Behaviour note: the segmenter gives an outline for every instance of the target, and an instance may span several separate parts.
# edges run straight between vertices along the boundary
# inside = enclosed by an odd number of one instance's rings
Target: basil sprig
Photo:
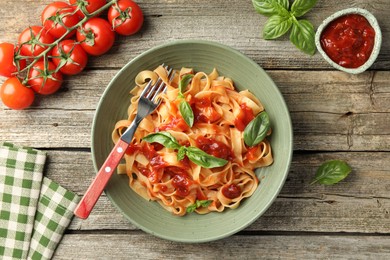
[[[186,211],[187,213],[191,213],[195,211],[197,208],[202,207],[208,207],[212,202],[212,200],[195,200],[197,201],[193,204],[187,207]]]
[[[326,185],[330,185],[335,184],[347,177],[348,175],[352,170],[350,166],[345,162],[340,160],[331,160],[324,163],[319,167],[313,180],[310,184],[318,183]]]
[[[244,131],[244,141],[247,146],[252,146],[256,145],[262,141],[266,136],[270,128],[270,122],[268,114],[264,111],[263,111],[256,116],[246,127]]]
[[[267,40],[275,39],[285,34],[292,28],[290,35],[290,41],[299,49],[308,54],[313,55],[316,50],[314,38],[315,34],[313,25],[307,20],[298,20],[297,18],[302,16],[312,9],[318,0],[295,0],[289,9],[289,0],[252,0],[254,8],[260,14],[270,17],[264,26],[263,33],[263,38]]]
[[[156,133],[152,133],[142,139],[150,143],[156,142],[168,148],[174,149],[178,150],[177,160],[182,160],[186,156],[194,163],[201,166],[205,168],[211,168],[220,167],[226,165],[228,161],[208,154],[202,150],[196,147],[192,146],[187,147],[185,146],[181,146],[173,136],[168,132],[158,132]]]
[[[194,114],[192,109],[189,103],[185,100],[184,95],[185,90],[187,86],[190,82],[192,80],[193,76],[192,74],[187,74],[182,77],[182,78],[179,83],[179,93],[178,97],[182,99],[179,105],[179,110],[182,116],[186,123],[189,127],[192,127],[194,122]]]

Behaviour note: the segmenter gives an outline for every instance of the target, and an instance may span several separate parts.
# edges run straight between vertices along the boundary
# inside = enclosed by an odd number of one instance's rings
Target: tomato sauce
[[[325,52],[331,60],[343,67],[348,68],[357,68],[364,64],[369,58],[373,50],[375,38],[375,31],[366,18],[358,14],[349,14],[338,18],[330,23],[323,31],[320,38],[321,45]]]
[[[198,98],[192,98],[190,102],[191,105],[192,103],[192,109],[194,113],[194,122],[212,123],[216,121],[221,118],[221,116],[215,109],[212,105],[212,103],[210,97],[205,97],[207,98],[196,99]]]
[[[157,126],[156,132],[169,130],[184,131],[188,130],[189,128],[185,121],[184,120],[181,115],[176,116],[178,117],[171,116],[169,117],[168,122],[163,124],[158,127]]]
[[[170,166],[165,168],[165,174],[167,174],[171,176],[172,182],[173,187],[176,189],[176,194],[181,197],[186,197],[190,192],[190,186],[193,181],[190,178],[187,174],[186,170],[178,167],[172,166]]]
[[[240,105],[240,111],[234,122],[236,128],[240,131],[244,131],[246,126],[250,123],[249,122],[253,120],[254,119],[254,115],[252,109],[249,107],[244,103]]]
[[[239,197],[241,194],[241,188],[238,186],[234,184],[230,184],[230,185],[223,188],[222,190],[222,194],[226,197],[230,199],[233,199]]]
[[[223,143],[212,138],[208,138],[201,136],[200,136],[194,141],[196,141],[197,147],[210,155],[220,158],[228,160],[232,161],[233,157],[233,153],[230,147]]]

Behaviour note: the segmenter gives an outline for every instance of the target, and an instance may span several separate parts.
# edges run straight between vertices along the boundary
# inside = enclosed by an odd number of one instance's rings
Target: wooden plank
[[[390,147],[390,129],[388,125],[390,118],[390,86],[385,82],[390,76],[388,71],[369,72],[358,75],[349,75],[339,72],[314,71],[310,72],[300,71],[270,70],[269,73],[281,91],[290,110],[294,129],[294,146],[296,150],[352,150],[356,151],[377,150],[388,151]],[[30,109],[23,111],[16,111],[8,110],[3,105],[0,109],[0,135],[2,140],[9,140],[36,147],[90,147],[90,131],[95,108],[106,86],[112,77],[118,71],[114,70],[101,71],[101,70],[84,71],[81,75],[68,78],[64,88],[58,93],[52,96],[38,97],[35,105]],[[39,134],[31,138],[31,128]],[[312,78],[317,79],[314,85]]]
[[[255,231],[297,231],[302,230],[320,232],[362,232],[383,233],[390,232],[390,199],[388,191],[390,190],[390,153],[368,153],[335,153],[295,154],[288,177],[279,197],[266,213],[247,230]],[[45,175],[71,190],[81,195],[86,191],[95,174],[89,152],[53,151],[48,151],[48,162],[46,166]],[[90,217],[85,221],[75,218],[72,223],[70,229],[75,230],[120,229],[135,229],[111,204],[104,195],[98,202]],[[347,161],[353,169],[352,173],[345,180],[334,186],[310,185],[316,170],[323,162],[332,159],[339,159]]]
[[[217,241],[200,244],[186,244],[162,240],[155,237],[137,232],[138,233],[112,234],[66,234],[56,251],[53,259],[95,259],[97,255],[99,259],[219,259],[258,259],[262,258],[275,259],[388,259],[390,255],[390,236],[328,236],[294,235],[290,236],[276,235],[261,235],[257,236],[251,235],[233,236]]]
[[[192,3],[184,1],[170,1],[157,0],[153,1],[138,1],[145,15],[145,24],[140,33],[131,37],[122,37],[118,36],[114,48],[102,57],[92,58],[88,67],[99,68],[117,68],[121,67],[137,55],[152,47],[175,40],[184,39],[203,39],[220,42],[241,51],[265,68],[283,68],[300,69],[305,67],[311,69],[332,69],[318,52],[313,56],[306,55],[294,47],[289,41],[287,36],[274,41],[267,41],[262,39],[261,33],[267,18],[256,13],[250,1],[243,1],[239,3],[232,1],[229,5],[223,0],[198,0]],[[0,25],[3,32],[0,37],[0,42],[6,41],[15,42],[20,32],[28,26],[40,23],[39,18],[40,13],[49,0],[29,1],[23,0],[10,2],[0,1]],[[352,0],[340,2],[336,0],[329,1],[319,1],[312,11],[306,14],[304,18],[310,20],[316,29],[324,19],[336,11],[353,6],[368,9],[377,17],[382,28],[383,39],[388,39],[390,35],[389,29],[390,19],[387,12],[390,6],[389,2],[385,0],[377,0],[368,2],[363,0]],[[373,69],[390,69],[390,41],[383,41],[381,52],[373,67]]]

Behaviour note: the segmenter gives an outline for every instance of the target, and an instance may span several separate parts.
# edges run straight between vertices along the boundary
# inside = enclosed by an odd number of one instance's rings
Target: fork
[[[138,102],[137,113],[135,118],[123,134],[110,153],[91,184],[74,211],[74,214],[78,217],[84,219],[88,218],[89,215],[103,191],[113,173],[126,151],[130,143],[139,124],[146,116],[150,114],[160,105],[161,101],[158,94],[165,92],[167,87],[165,83],[159,77],[153,85],[151,80],[147,84],[141,94]],[[171,81],[173,77],[173,68],[168,69],[167,66],[164,68],[168,70],[168,80]]]

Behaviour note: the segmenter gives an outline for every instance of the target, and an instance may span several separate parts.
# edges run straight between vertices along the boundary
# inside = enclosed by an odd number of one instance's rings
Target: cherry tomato
[[[141,8],[134,2],[130,0],[119,0],[115,6],[115,4],[110,7],[108,11],[108,21],[114,26],[114,30],[118,33],[122,35],[130,35],[134,34],[140,30],[142,26],[144,18]]]
[[[58,1],[50,4],[46,6],[41,15],[41,21],[44,28],[52,35],[56,38],[62,37],[67,31],[66,27],[70,28],[76,25],[80,20],[79,16],[74,13],[74,8],[65,2]],[[74,30],[64,37],[68,38],[74,35],[76,31]],[[59,23],[61,20],[65,27]],[[63,16],[62,20],[60,16]]]
[[[10,43],[1,43],[0,46],[0,75],[6,77],[11,77],[15,75],[18,71],[18,67],[17,66],[14,59],[16,50],[14,45]],[[19,60],[19,69],[22,70],[26,65],[26,60],[22,59],[23,60]]]
[[[61,65],[60,70],[63,74],[70,75],[74,75],[80,73],[85,67],[88,61],[88,55],[80,45],[73,40],[67,40],[61,41],[58,45],[53,48],[52,55],[53,56],[52,60],[54,64],[55,64],[57,68]]]
[[[81,42],[81,45],[85,51],[89,54],[96,56],[101,55],[105,53],[113,46],[115,38],[115,34],[112,30],[110,25],[105,19],[99,18],[92,18],[86,22],[83,26],[82,30],[77,30],[77,41]]]
[[[106,0],[69,0],[69,3],[73,5],[71,6],[77,6],[77,4],[81,8],[83,5],[88,12],[90,14],[104,6],[106,4]],[[77,13],[81,19],[82,17],[83,19],[84,15],[83,13],[80,9]]]
[[[11,77],[6,80],[3,84],[0,89],[0,96],[3,104],[12,109],[18,110],[26,108],[30,106],[33,102],[35,97],[32,89],[27,87],[23,85],[17,77]]]
[[[19,36],[18,42],[20,47],[20,53],[25,56],[31,56],[29,57],[37,56],[47,49],[49,47],[39,45],[38,43],[50,44],[54,42],[54,40],[53,36],[48,33],[43,27],[39,26],[31,26],[23,31]],[[34,46],[31,44],[34,43]]]
[[[33,69],[30,70],[28,83],[34,91],[38,93],[43,95],[47,95],[55,93],[60,87],[62,83],[63,78],[61,72],[55,72],[56,66],[51,61],[47,61],[47,68],[45,69],[45,61],[38,61],[33,65]]]

